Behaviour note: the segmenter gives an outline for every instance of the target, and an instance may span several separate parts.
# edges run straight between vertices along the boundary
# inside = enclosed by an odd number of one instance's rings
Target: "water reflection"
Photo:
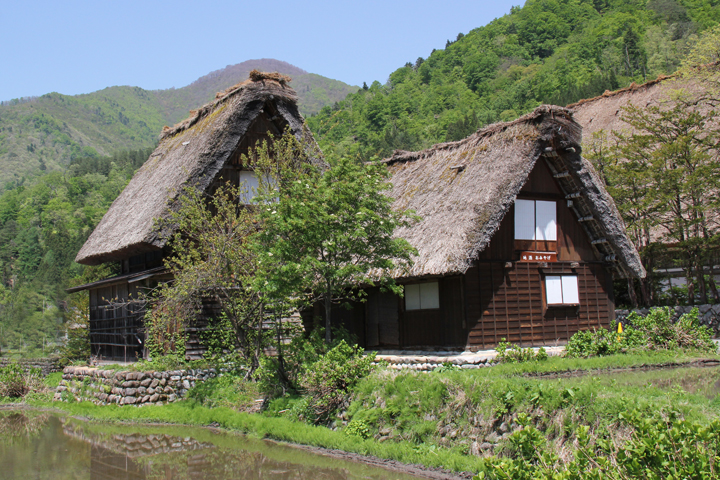
[[[305,451],[271,442],[183,427],[136,427],[96,424],[44,414],[8,412],[0,411],[0,478],[11,480],[50,478],[55,480],[190,480],[260,479],[267,480],[304,479],[325,479],[332,480],[351,479],[404,480],[418,477],[392,472],[358,463],[312,454]]]

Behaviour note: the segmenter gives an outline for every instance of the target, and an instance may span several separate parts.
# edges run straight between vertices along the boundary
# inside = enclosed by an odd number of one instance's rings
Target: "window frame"
[[[580,298],[580,288],[579,275],[576,273],[545,273],[542,278],[543,290],[543,301],[546,307],[550,308],[565,307],[578,307],[581,305]],[[555,302],[551,303],[549,298],[550,292],[548,284],[548,279],[557,279],[560,281],[560,288],[559,293],[562,300],[562,303]],[[566,288],[572,287],[572,286],[576,287],[574,291],[575,298],[570,297],[577,302],[565,302]],[[562,281],[566,278],[573,278],[574,285],[567,285]]]
[[[557,201],[555,200],[516,198],[515,202],[514,217],[514,240],[538,242],[558,242],[558,218]],[[519,202],[532,202],[533,208],[533,230],[532,238],[518,238],[518,231],[522,229],[518,227],[518,216],[520,211],[525,209],[518,206]],[[554,205],[554,213],[551,221],[554,225],[553,236],[555,238],[549,239],[547,237],[547,226],[541,231],[543,238],[538,240],[538,202]]]
[[[415,312],[418,311],[425,311],[438,310],[441,308],[440,297],[440,281],[427,282],[406,284],[403,285],[403,304],[405,311]],[[438,306],[423,307],[422,302],[422,286],[436,285],[435,292],[437,293],[436,302],[432,302]],[[408,287],[418,287],[418,301],[420,306],[417,308],[408,308]]]

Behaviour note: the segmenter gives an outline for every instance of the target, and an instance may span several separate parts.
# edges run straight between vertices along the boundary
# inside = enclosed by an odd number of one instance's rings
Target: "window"
[[[552,201],[530,200],[522,200],[518,199],[515,203],[515,240],[557,241],[556,208],[556,202]]]
[[[253,198],[257,195],[257,191],[259,187],[259,182],[258,178],[255,173],[256,172],[243,170],[239,172],[239,183],[243,190],[241,197],[243,203],[247,204],[251,203]]]
[[[546,299],[548,305],[575,305],[579,304],[579,298],[578,281],[577,276],[573,275],[552,276],[552,275],[545,276]]]
[[[406,310],[436,309],[439,308],[439,286],[438,282],[430,282],[428,283],[405,285],[405,302]]]
[[[253,199],[257,196],[260,185],[258,176],[255,171],[241,170],[239,173],[239,184],[244,191],[241,195],[241,199],[242,203],[247,204],[254,203]],[[264,179],[266,183],[274,187],[276,186],[275,180],[268,175]]]

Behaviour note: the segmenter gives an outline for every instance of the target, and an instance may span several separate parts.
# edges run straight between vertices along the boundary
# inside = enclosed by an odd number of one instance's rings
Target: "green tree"
[[[262,332],[263,306],[260,297],[251,287],[256,270],[256,257],[249,247],[249,239],[257,228],[253,211],[244,205],[246,187],[227,184],[220,187],[209,197],[192,188],[186,189],[180,197],[179,208],[157,227],[171,226],[173,233],[169,244],[172,254],[165,263],[173,275],[173,280],[160,285],[151,299],[151,307],[146,316],[149,348],[154,356],[173,354],[184,357],[185,326],[192,325],[201,309],[203,300],[212,300],[220,307],[221,317],[231,325],[234,336],[232,344],[225,347],[237,350],[248,363],[250,375],[258,367],[263,345]]]
[[[633,133],[614,133],[614,145],[604,152],[597,146],[589,148],[589,158],[594,162],[605,179],[609,191],[617,203],[648,272],[652,272],[660,249],[681,263],[689,280],[695,278],[694,282],[688,282],[688,299],[692,305],[697,295],[701,303],[707,303],[709,287],[717,302],[720,298],[712,275],[706,280],[704,267],[717,243],[717,227],[712,219],[719,215],[720,161],[716,148],[719,132],[711,126],[716,113],[706,108],[690,108],[680,101],[670,108],[651,106],[644,108],[632,106],[625,108],[622,119],[633,128]],[[651,277],[642,283],[643,303],[650,304],[657,300],[651,288]]]
[[[258,278],[267,297],[293,299],[298,307],[322,301],[325,309],[325,335],[327,343],[331,341],[332,303],[361,298],[363,293],[357,290],[358,286],[379,284],[398,291],[389,274],[408,266],[414,249],[404,240],[393,236],[396,228],[408,225],[413,219],[407,212],[392,210],[392,198],[385,194],[390,188],[387,169],[383,163],[357,164],[344,157],[327,171],[312,167],[296,168],[296,160],[290,152],[305,151],[292,136],[286,135],[271,155],[277,163],[276,181],[264,189],[258,214],[262,227],[256,237],[255,248],[259,263]]]

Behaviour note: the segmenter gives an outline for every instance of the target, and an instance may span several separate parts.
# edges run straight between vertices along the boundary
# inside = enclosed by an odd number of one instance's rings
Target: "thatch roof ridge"
[[[173,127],[165,126],[162,131],[159,138],[161,140],[171,137],[191,127],[214,111],[222,104],[227,102],[234,96],[242,93],[244,89],[259,82],[265,87],[267,87],[266,82],[270,84],[279,86],[284,91],[278,92],[283,96],[292,101],[297,103],[298,98],[294,90],[287,85],[291,81],[291,77],[275,72],[270,73],[254,70],[250,72],[250,78],[234,85],[221,92],[217,93],[214,100],[195,110],[191,110],[188,118],[174,125]]]
[[[655,79],[639,84],[632,82],[629,86],[612,91],[607,90],[601,95],[585,99],[579,100],[566,106],[570,110],[584,104],[594,102],[599,100],[619,96],[628,93],[633,93],[645,90],[670,80],[679,80],[683,78],[682,74],[677,72],[669,75],[660,75]],[[711,69],[720,67],[720,61],[716,61],[710,63],[696,66],[692,68],[699,71],[706,69]]]
[[[169,232],[157,232],[156,221],[168,217],[171,208],[176,208],[179,195],[184,187],[191,186],[203,191],[209,187],[230,157],[237,149],[251,124],[265,108],[267,102],[271,102],[278,115],[294,135],[308,140],[309,149],[316,150],[312,136],[297,108],[295,92],[288,86],[271,77],[241,83],[226,94],[202,107],[195,115],[164,135],[159,145],[113,203],[77,255],[76,262],[90,265],[123,259],[133,255],[159,249],[165,245]],[[310,152],[312,161],[322,164],[322,160],[314,152]]]
[[[394,200],[394,209],[413,209],[423,220],[415,225],[398,229],[396,235],[408,241],[419,251],[414,264],[408,271],[392,272],[396,278],[464,274],[489,244],[536,164],[542,157],[549,163],[549,158],[562,159],[561,167],[568,170],[574,161],[573,175],[576,184],[590,192],[588,201],[598,203],[590,209],[597,214],[610,241],[619,249],[625,249],[619,259],[624,263],[617,271],[621,276],[632,275],[643,276],[644,272],[634,249],[625,235],[624,226],[611,198],[596,180],[592,166],[579,155],[580,126],[573,120],[570,110],[562,107],[544,105],[514,121],[498,123],[482,129],[463,140],[439,144],[419,152],[397,152],[385,162],[390,170],[393,188],[389,194]]]
[[[514,120],[505,122],[497,122],[481,128],[466,138],[456,141],[447,142],[436,144],[424,150],[413,152],[398,150],[395,151],[392,156],[381,161],[389,165],[398,162],[411,161],[440,151],[451,150],[471,144],[475,144],[486,138],[494,135],[516,125],[531,122],[541,121],[548,116],[552,118],[555,114],[569,119],[573,115],[568,108],[559,106],[543,104],[532,111]]]
[[[633,82],[628,86],[614,91],[607,90],[601,95],[585,99],[582,99],[566,106],[566,108],[571,109],[583,104],[593,102],[602,99],[621,95],[630,92],[630,93],[648,89],[653,86],[661,83],[665,81],[676,77],[676,75],[664,76],[666,75],[660,75],[656,79],[640,84]]]

